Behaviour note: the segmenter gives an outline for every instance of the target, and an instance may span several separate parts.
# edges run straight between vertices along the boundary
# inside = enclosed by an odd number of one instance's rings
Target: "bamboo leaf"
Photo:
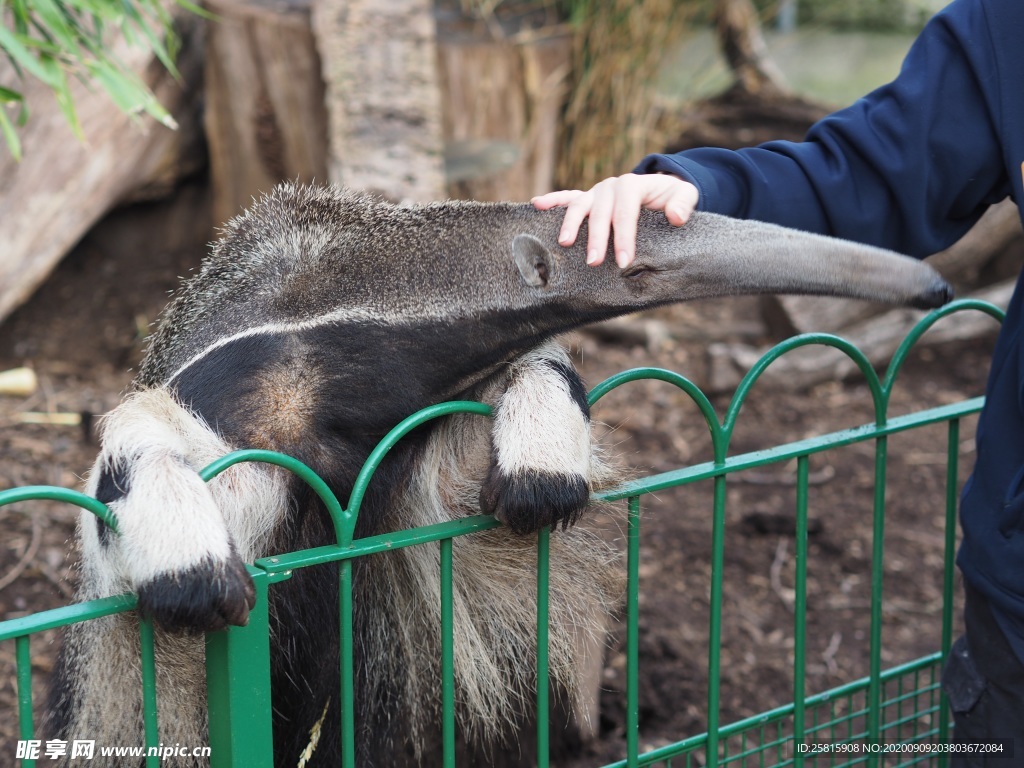
[[[135,29],[139,31],[155,49],[164,49],[164,42],[153,32],[152,25],[154,21],[162,30],[169,30],[171,26],[171,20],[162,7],[156,6],[153,14],[156,18],[152,21],[140,12],[140,4],[126,1],[123,4],[125,19],[133,24]],[[122,24],[123,29],[127,26]]]
[[[151,97],[144,105],[144,111],[163,125],[168,128],[174,130],[178,130],[178,124],[171,114],[163,107],[155,97]]]
[[[0,47],[5,49],[13,61],[52,88],[58,87],[58,81],[54,79],[50,70],[42,65],[41,61],[34,56],[25,45],[22,37],[16,35],[4,26],[0,24]]]
[[[30,15],[30,12],[26,4],[25,0],[12,0],[11,8],[14,21],[14,30],[16,34],[23,35],[27,33]]]
[[[172,58],[165,47],[163,41],[157,36],[149,25],[144,20],[140,19],[138,23],[138,28],[149,44],[152,51],[175,79],[180,79],[180,75],[176,67]]]
[[[205,19],[216,21],[219,17],[215,13],[204,8],[188,0],[176,0],[176,4],[186,10]]]
[[[16,91],[0,86],[0,102],[7,104],[19,102],[23,102],[23,95]]]
[[[129,73],[122,72],[107,62],[94,62],[89,65],[90,72],[122,111],[132,115],[143,111],[170,129],[177,129],[177,123],[144,84]]]
[[[21,144],[19,138],[15,129],[7,115],[3,107],[0,107],[0,130],[3,134],[9,151],[16,161],[20,162],[22,158]]]
[[[108,61],[88,62],[87,67],[90,73],[111,98],[120,110],[131,113],[141,109],[147,92],[143,85],[138,84]]]
[[[53,88],[57,103],[76,136],[81,140],[85,138],[74,106],[66,74],[57,61],[49,55],[44,55],[39,60],[56,84]]]
[[[0,53],[9,60],[18,77],[33,76],[52,89],[61,112],[79,138],[84,138],[69,84],[70,78],[91,79],[108,95],[118,109],[133,114],[146,113],[170,128],[176,127],[174,120],[141,79],[109,53],[110,35],[113,29],[130,45],[137,45],[152,54],[175,78],[181,78],[174,63],[180,42],[173,29],[172,6],[160,0],[0,0]],[[16,121],[9,109],[4,112],[3,138],[12,152],[21,152],[21,145],[14,142],[17,127],[24,124],[28,112],[20,93],[11,87],[0,87],[0,105],[22,104]],[[215,18],[190,0],[175,0],[176,5],[207,18]]]
[[[65,55],[76,57],[80,49],[78,42],[78,36],[56,4],[53,0],[33,0],[33,7],[38,17],[52,36],[64,50]]]

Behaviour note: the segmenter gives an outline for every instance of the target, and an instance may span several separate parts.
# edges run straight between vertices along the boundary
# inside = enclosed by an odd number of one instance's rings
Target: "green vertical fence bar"
[[[455,703],[454,680],[454,634],[453,585],[453,542],[450,537],[440,541],[440,604],[442,712],[442,755],[444,768],[453,768],[455,764]]]
[[[960,419],[949,420],[947,431],[947,455],[943,593],[943,611],[941,648],[944,661],[949,657],[953,641],[955,557],[959,485],[958,481],[959,460]],[[950,738],[950,716],[947,698],[940,690],[939,705],[939,738],[941,743],[948,743]],[[940,759],[940,765],[948,765],[948,756],[944,754]]]
[[[146,768],[159,768],[161,760],[158,753],[159,742],[156,679],[154,626],[151,620],[143,619],[139,623],[140,640],[143,716],[145,744],[147,749]]]
[[[206,642],[210,761],[211,768],[273,768],[272,709],[270,678],[270,639],[268,597],[269,575],[257,568],[250,566],[249,571],[255,585],[256,602],[250,613],[248,625],[206,634]]]
[[[794,681],[793,752],[794,766],[802,766],[804,762],[803,754],[796,748],[806,740],[805,719],[805,706],[806,694],[805,685],[806,663],[806,620],[808,533],[809,456],[798,457],[797,475],[795,563],[794,626]]]
[[[830,707],[829,738],[831,743],[836,743],[838,734],[837,727],[837,702],[833,700]],[[835,756],[831,755],[829,764],[830,768],[835,767]]]
[[[16,649],[16,668],[17,690],[19,722],[19,735],[22,740],[30,740],[34,738],[34,729],[32,699],[32,686],[30,640],[28,634],[15,638]],[[33,759],[24,759],[22,763],[23,768],[34,768],[37,762]]]
[[[876,439],[872,554],[871,609],[869,677],[867,725],[866,740],[869,744],[879,742],[881,735],[881,704],[882,696],[881,671],[883,602],[884,534],[886,467],[888,440],[884,434]],[[868,765],[880,765],[880,754],[874,754],[868,757]]]
[[[905,680],[902,676],[896,683],[897,690],[895,704],[895,719],[892,734],[887,734],[883,733],[886,740],[890,742],[898,741],[902,741],[905,728],[903,723],[904,711],[905,692],[904,687]],[[883,706],[883,723],[885,723],[886,713]]]
[[[709,634],[708,701],[707,765],[713,768],[718,765],[718,758],[720,707],[721,655],[722,616],[726,491],[726,479],[724,475],[717,475],[714,480],[710,607]]]
[[[352,631],[353,623],[353,588],[352,573],[353,563],[351,559],[344,559],[339,565],[340,648],[341,713],[342,768],[356,768],[355,731],[354,678],[354,655]]]
[[[536,693],[537,705],[537,768],[548,768],[550,756],[549,741],[549,624],[550,620],[549,603],[550,537],[550,528],[545,528],[538,531],[537,554],[537,687]]]
[[[638,496],[631,496],[628,501],[627,558],[627,654],[626,728],[627,764],[628,768],[636,768],[639,764],[639,585],[640,537],[640,500]]]

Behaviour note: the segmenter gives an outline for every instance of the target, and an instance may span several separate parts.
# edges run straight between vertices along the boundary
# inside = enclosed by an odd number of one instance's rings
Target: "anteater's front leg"
[[[86,490],[112,509],[118,529],[117,535],[97,520],[82,518],[83,558],[90,582],[86,598],[128,590],[138,592],[140,610],[171,631],[208,631],[246,622],[255,595],[244,563],[258,555],[264,539],[287,507],[280,475],[261,465],[238,465],[206,484],[197,471],[232,448],[163,388],[135,393],[104,419],[102,447]]]
[[[485,512],[492,513],[515,532],[528,533],[549,525],[567,526],[576,522],[587,505],[591,489],[592,451],[590,417],[585,388],[566,351],[555,342],[547,342],[510,363],[506,387],[495,408],[490,469],[481,491],[481,505]]]

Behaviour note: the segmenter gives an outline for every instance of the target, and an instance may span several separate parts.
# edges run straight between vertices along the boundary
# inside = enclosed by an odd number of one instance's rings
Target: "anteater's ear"
[[[515,261],[524,281],[529,285],[541,288],[546,287],[554,267],[554,258],[545,245],[538,239],[532,235],[523,233],[516,236],[513,241],[512,248]]]

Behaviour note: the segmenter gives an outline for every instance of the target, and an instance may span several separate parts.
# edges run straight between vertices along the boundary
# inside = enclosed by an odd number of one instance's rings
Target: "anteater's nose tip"
[[[955,293],[953,287],[943,279],[938,278],[929,290],[922,293],[919,299],[915,304],[916,308],[927,309],[940,307],[950,302],[954,297]]]

